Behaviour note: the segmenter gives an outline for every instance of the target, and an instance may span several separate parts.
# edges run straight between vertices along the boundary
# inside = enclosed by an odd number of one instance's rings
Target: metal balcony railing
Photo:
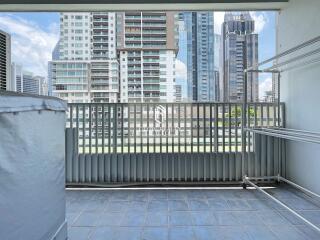
[[[241,103],[105,103],[101,104],[93,103],[77,104],[73,103],[69,105],[67,128],[73,128],[76,132],[78,140],[78,153],[89,154],[118,153],[210,153],[241,152],[242,142],[242,124],[243,120]],[[277,106],[271,103],[251,103],[248,108],[247,121],[250,126],[264,127],[276,126],[278,115]],[[283,120],[284,109],[284,105],[281,104],[280,119]]]

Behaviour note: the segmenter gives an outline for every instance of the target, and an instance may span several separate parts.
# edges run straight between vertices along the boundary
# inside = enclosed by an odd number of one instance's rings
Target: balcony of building
[[[278,55],[270,59],[266,68],[261,65],[245,70],[244,78],[249,71],[271,72],[277,76],[280,70],[280,99],[271,103],[245,101],[237,102],[159,103],[160,94],[152,94],[148,92],[128,94],[129,99],[138,102],[120,103],[71,103],[67,105],[58,99],[0,93],[0,181],[3,185],[0,191],[0,239],[61,240],[69,240],[130,239],[148,240],[165,239],[175,240],[186,239],[320,239],[319,166],[319,110],[316,105],[319,99],[319,58],[314,56],[319,53],[319,2],[315,0],[300,1],[296,0],[280,1],[259,1],[239,4],[207,5],[197,3],[191,7],[203,10],[224,8],[235,9],[276,9],[281,11],[278,17],[277,44]],[[0,10],[11,9],[23,9],[23,5],[0,4]],[[44,10],[46,4],[41,4],[36,8],[30,4],[26,10]],[[81,6],[65,9],[70,11],[83,10]],[[86,9],[101,10],[94,3]],[[165,6],[168,1],[164,0],[158,6]],[[46,10],[52,10],[55,6],[49,5]],[[172,10],[172,5],[168,4],[167,10]],[[187,9],[182,5],[176,5],[182,9]],[[151,19],[161,17],[156,15]]]

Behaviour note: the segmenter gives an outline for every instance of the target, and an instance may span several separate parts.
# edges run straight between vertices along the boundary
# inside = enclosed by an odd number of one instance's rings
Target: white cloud
[[[58,40],[59,36],[59,28],[56,23],[52,23],[47,30],[42,29],[39,25],[34,22],[30,21],[10,15],[0,15],[0,28],[7,32],[11,34],[12,52],[12,61],[23,65],[24,69],[32,72],[37,75],[47,76],[47,63],[51,58],[51,54],[54,47]]]
[[[265,92],[267,91],[271,91],[272,89],[272,79],[273,78],[269,77],[267,78],[262,81],[260,81],[259,88],[259,98],[261,99],[265,96]]]
[[[264,12],[250,12],[251,17],[252,17],[255,22],[255,31],[256,33],[260,33],[264,28],[269,21],[267,14]],[[214,30],[216,34],[221,34],[221,29],[223,21],[224,23],[224,18],[225,12],[214,12]]]
[[[185,80],[186,82],[187,78],[187,68],[185,64],[181,61],[178,59],[176,59],[175,62],[176,74],[176,78],[178,79]]]
[[[221,34],[222,23],[224,22],[224,18],[225,12],[214,12],[214,32],[217,34]]]
[[[250,12],[251,17],[252,17],[255,22],[255,33],[259,33],[263,31],[264,27],[265,27],[269,20],[265,12]]]

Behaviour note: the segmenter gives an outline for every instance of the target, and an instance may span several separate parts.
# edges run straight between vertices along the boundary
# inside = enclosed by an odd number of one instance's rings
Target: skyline
[[[37,75],[43,76],[47,78],[47,65],[50,60],[53,49],[59,38],[59,13],[0,13],[0,28],[12,35],[12,62],[23,65],[23,67]],[[250,14],[255,21],[256,27],[256,32],[259,33],[259,61],[266,59],[275,54],[275,20],[276,12],[250,12]],[[186,49],[180,47],[176,62],[177,82],[182,83],[182,89],[186,89],[183,83],[187,83]],[[259,74],[259,83],[260,97],[262,98],[266,90],[271,90],[272,81],[270,76],[266,74]],[[224,19],[224,12],[214,12],[214,28],[216,34],[221,34],[221,25]],[[181,40],[178,44],[185,44]]]

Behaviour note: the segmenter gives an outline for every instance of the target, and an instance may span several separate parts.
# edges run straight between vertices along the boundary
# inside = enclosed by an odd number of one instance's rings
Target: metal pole
[[[246,133],[245,129],[246,125],[246,121],[247,97],[247,72],[244,72],[244,93],[243,98],[242,115],[242,129],[241,127],[242,135],[242,176],[245,176],[245,164],[244,159],[245,161],[246,143]]]
[[[288,180],[287,179],[280,176],[279,179],[284,182],[285,182],[290,185],[294,186],[295,188],[299,189],[307,194],[309,194],[316,197],[320,199],[320,195],[317,194],[297,184]]]
[[[302,59],[308,57],[309,57],[320,52],[320,48],[318,48],[316,49],[303,54],[299,55],[298,56],[293,58],[286,61],[284,61],[280,63],[278,63],[272,66],[265,69],[263,70],[272,70],[288,64]]]
[[[318,36],[316,37],[296,46],[281,53],[275,56],[249,68],[247,69],[250,70],[251,70],[270,62],[274,60],[287,55],[303,48],[307,46],[311,45],[320,41],[320,36]]]
[[[304,130],[294,129],[280,127],[280,128],[277,129],[281,130],[282,130],[282,129],[287,131],[298,132],[304,133],[312,135],[319,135],[320,138],[320,132],[305,131]]]
[[[283,203],[265,191],[261,188],[256,185],[250,181],[248,177],[245,176],[244,178],[244,182],[249,184],[268,197],[283,207],[289,211],[297,217],[303,221],[317,231],[320,232],[320,228],[319,228],[315,225],[303,217],[292,209],[288,207]]]
[[[280,84],[281,76],[279,72],[278,74],[278,81],[277,86],[278,90],[277,97],[277,103],[278,107],[277,112],[278,117],[277,122],[278,122],[278,126],[279,128],[281,123],[280,118]],[[282,144],[281,143],[281,139],[278,139],[278,171],[278,175],[280,175],[282,174],[281,169],[282,171],[282,147],[281,149]]]
[[[289,136],[304,137],[309,137],[315,139],[320,139],[320,135],[318,135],[310,133],[305,133],[302,131],[297,132],[293,131],[286,131],[288,130],[284,128],[282,129],[275,128],[277,129],[269,128],[261,128],[258,130],[263,130],[267,132],[276,133],[277,133]]]
[[[247,128],[243,130],[256,133],[269,136],[278,137],[284,139],[293,140],[302,142],[311,143],[320,144],[320,140],[311,139],[300,137],[291,136],[279,133],[274,133],[266,131],[253,129],[251,129]]]

